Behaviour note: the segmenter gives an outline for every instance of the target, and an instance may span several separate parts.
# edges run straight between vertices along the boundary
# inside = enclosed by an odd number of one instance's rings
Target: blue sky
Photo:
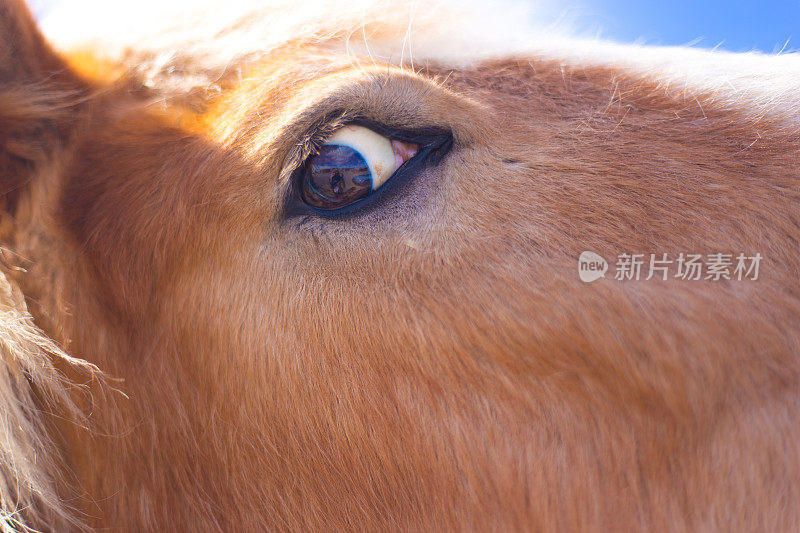
[[[731,1],[709,0],[631,0],[519,0],[533,6],[538,21],[568,28],[582,36],[597,36],[621,42],[639,42],[656,45],[685,45],[690,43],[703,48],[717,47],[732,51],[746,51],[756,49],[769,53],[781,50],[800,50],[800,0]],[[45,14],[49,7],[57,3],[69,4],[70,0],[29,0],[39,15]]]
[[[684,45],[692,43],[701,48],[719,47],[731,51],[747,51],[755,49],[770,53],[779,51],[785,46],[787,50],[800,50],[800,0],[733,1],[699,0],[624,1],[620,0],[566,0],[544,4],[543,16],[554,21],[559,20],[582,35],[595,35],[621,42],[640,42],[657,45]]]

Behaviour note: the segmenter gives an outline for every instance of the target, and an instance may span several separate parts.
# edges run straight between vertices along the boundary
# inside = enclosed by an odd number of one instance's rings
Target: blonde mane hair
[[[379,61],[412,69],[425,65],[458,68],[493,59],[532,56],[561,63],[567,68],[610,67],[624,69],[655,82],[674,94],[715,93],[721,105],[758,115],[763,114],[800,124],[800,55],[791,51],[768,55],[757,51],[742,53],[686,47],[632,45],[576,36],[567,26],[552,26],[538,21],[536,6],[510,0],[497,3],[440,1],[399,5],[385,0],[360,0],[344,3],[329,0],[298,3],[284,0],[236,0],[222,3],[211,0],[164,2],[153,0],[120,3],[97,0],[69,0],[49,15],[43,23],[45,32],[61,50],[87,49],[139,75],[145,85],[166,93],[200,89],[213,92],[218,79],[228,74],[241,75],[248,64],[286,45],[315,43],[322,52],[347,50],[355,66]]]
[[[36,326],[27,311],[24,297],[19,289],[0,273],[0,418],[0,531],[6,533],[52,527],[74,526],[79,523],[70,507],[55,491],[53,474],[63,469],[60,448],[50,436],[52,432],[53,416],[68,416],[74,424],[86,424],[84,412],[76,406],[72,398],[76,387],[64,374],[64,368],[88,376],[100,376],[99,370],[85,361],[69,356],[51,339]]]

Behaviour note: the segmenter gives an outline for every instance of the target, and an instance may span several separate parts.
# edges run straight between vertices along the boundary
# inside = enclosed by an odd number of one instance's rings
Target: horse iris
[[[303,197],[308,204],[316,208],[329,210],[339,208],[353,203],[367,196],[372,190],[372,174],[365,159],[358,151],[351,147],[337,144],[327,144],[322,147],[317,155],[313,157],[308,166],[303,181]]]
[[[357,202],[378,189],[393,176],[400,167],[417,154],[420,148],[418,144],[389,138],[361,125],[351,124],[342,127],[331,135],[316,155],[312,156],[306,165],[301,188],[303,200],[312,207],[324,210],[335,210]]]

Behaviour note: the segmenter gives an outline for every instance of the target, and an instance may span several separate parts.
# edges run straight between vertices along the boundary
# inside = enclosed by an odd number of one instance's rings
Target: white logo
[[[604,278],[608,268],[608,264],[602,256],[590,251],[585,251],[580,254],[578,262],[578,271],[580,279],[584,282],[592,282],[600,278]]]

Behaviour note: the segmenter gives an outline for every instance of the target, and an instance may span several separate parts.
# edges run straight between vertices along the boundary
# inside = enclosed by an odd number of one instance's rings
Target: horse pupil
[[[372,177],[368,166],[363,156],[357,151],[352,148],[342,145],[330,144],[322,147],[317,155],[312,158],[303,178],[302,193],[304,201],[311,206],[321,209],[337,209],[353,203],[367,196],[372,191]]]

